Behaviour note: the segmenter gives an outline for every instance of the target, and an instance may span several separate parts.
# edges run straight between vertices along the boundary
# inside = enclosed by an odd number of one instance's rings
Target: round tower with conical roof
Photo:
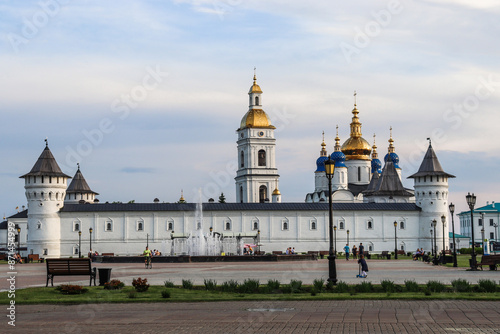
[[[442,167],[432,147],[430,139],[428,149],[420,166],[418,172],[408,177],[414,179],[415,204],[422,209],[420,223],[421,221],[420,231],[421,237],[427,239],[429,242],[427,249],[431,249],[431,239],[430,235],[431,225],[434,220],[436,221],[436,232],[437,240],[441,240],[444,235],[445,244],[449,245],[448,241],[449,237],[448,232],[449,223],[445,221],[444,232],[441,218],[443,215],[447,221],[448,213],[448,193],[449,189],[448,182],[448,178],[455,178],[455,176],[445,172]],[[443,244],[438,242],[437,244],[439,252]]]
[[[275,159],[275,155],[276,141],[274,135],[275,128],[271,123],[268,116],[262,108],[262,91],[256,80],[256,76],[254,73],[253,84],[249,91],[249,109],[240,122],[240,126],[237,130],[238,140],[237,139],[238,167],[237,174],[235,178],[236,188],[236,199],[238,203],[259,203],[270,202],[272,199],[272,191],[278,188],[278,181],[279,177]]]
[[[46,147],[29,173],[23,175],[19,178],[24,178],[25,182],[25,192],[28,204],[28,235],[27,248],[29,253],[38,254],[42,257],[47,258],[58,258],[61,254],[60,248],[61,238],[61,225],[58,211],[63,207],[67,184],[67,180],[71,177],[63,173],[57,163],[49,148],[46,139]]]
[[[64,204],[76,204],[84,202],[85,203],[95,203],[95,196],[99,194],[91,190],[86,181],[83,175],[80,170],[80,166],[78,162],[77,167],[77,171],[74,176],[71,182],[66,191],[66,195],[65,197]]]

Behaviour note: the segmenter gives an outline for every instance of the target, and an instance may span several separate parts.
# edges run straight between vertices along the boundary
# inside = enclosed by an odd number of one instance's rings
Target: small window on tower
[[[258,153],[258,166],[266,166],[266,154],[265,150],[259,150]]]
[[[244,166],[244,151],[241,151],[240,158],[240,167],[243,168]]]
[[[256,106],[260,105],[259,102],[259,97],[257,97],[259,96],[255,97],[255,105],[258,105]]]

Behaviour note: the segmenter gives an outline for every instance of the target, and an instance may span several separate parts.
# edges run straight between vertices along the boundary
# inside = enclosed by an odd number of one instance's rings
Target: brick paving
[[[500,302],[463,301],[329,301],[280,301],[177,303],[99,304],[69,305],[16,305],[16,328],[8,327],[6,316],[0,327],[0,333],[171,333],[415,333],[500,333]],[[146,277],[151,284],[161,284],[168,279],[179,285],[182,279],[192,279],[195,284],[203,284],[203,279],[215,279],[219,284],[232,278],[241,282],[246,278],[258,278],[263,284],[269,279],[277,279],[282,283],[287,283],[292,279],[302,280],[304,284],[312,284],[314,279],[326,278],[328,265],[326,260],[286,263],[203,263],[153,264],[153,269],[147,271],[142,264],[94,264],[97,268],[112,267],[112,278],[120,279],[130,286],[132,278]],[[368,262],[370,267],[369,277],[365,280],[378,283],[383,279],[390,279],[401,285],[408,279],[414,279],[421,284],[431,279],[449,284],[454,278],[463,278],[472,283],[485,278],[498,281],[500,271],[469,272],[462,268],[450,268],[409,261],[372,260]],[[16,266],[16,287],[45,286],[46,268],[44,264],[24,264]],[[356,279],[357,264],[353,261],[338,260],[338,279],[351,284],[358,283],[363,279]],[[88,285],[88,277],[55,277],[55,285],[71,282]],[[0,290],[7,290],[7,266],[0,266]]]
[[[262,301],[238,302],[106,304],[68,305],[30,305],[18,306],[16,328],[6,328],[2,323],[2,332],[7,333],[181,333],[330,333],[334,332],[351,333],[500,333],[500,312],[498,302],[470,301],[332,301]]]

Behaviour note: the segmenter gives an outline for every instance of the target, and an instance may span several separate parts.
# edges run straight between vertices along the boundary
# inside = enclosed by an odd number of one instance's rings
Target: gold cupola
[[[256,82],[256,75],[254,74],[253,80],[253,84],[250,88],[249,93],[249,110],[243,117],[240,124],[240,129],[249,128],[265,128],[274,129],[276,128],[272,125],[268,116],[262,108],[261,102],[262,102],[261,94],[263,93],[260,87]]]
[[[347,160],[370,160],[371,147],[369,143],[362,137],[361,128],[362,123],[359,120],[358,114],[359,112],[355,102],[352,112],[353,116],[350,126],[351,131],[350,136],[343,144],[341,150],[345,155]]]

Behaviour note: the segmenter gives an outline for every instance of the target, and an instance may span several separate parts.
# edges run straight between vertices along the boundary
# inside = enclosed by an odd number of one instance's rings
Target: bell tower
[[[275,153],[276,141],[274,135],[275,128],[271,123],[268,116],[262,108],[262,90],[256,82],[256,76],[254,73],[253,84],[249,91],[249,110],[243,117],[241,121],[240,126],[236,131],[238,136],[237,142],[238,166],[237,175],[235,179],[236,187],[236,201],[239,203],[264,203],[272,201],[273,190],[278,189],[278,180],[279,176],[275,161]]]

